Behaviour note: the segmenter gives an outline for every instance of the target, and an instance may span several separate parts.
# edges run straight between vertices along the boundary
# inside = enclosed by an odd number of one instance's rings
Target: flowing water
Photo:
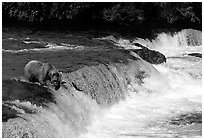
[[[167,65],[157,66],[156,67],[162,75],[162,79],[163,77],[165,81],[161,81],[161,77],[147,78],[141,86],[133,85],[132,86],[127,94],[129,94],[125,101],[121,101],[121,102],[106,110],[101,114],[94,116],[94,120],[92,125],[88,127],[89,133],[84,136],[91,137],[158,137],[194,137],[201,136],[201,124],[196,122],[196,120],[193,122],[193,119],[201,119],[202,109],[202,89],[201,80],[194,77],[191,74],[182,72],[182,71],[172,69]]]
[[[202,137],[202,58],[188,55],[190,53],[197,53],[202,54],[201,32],[191,29],[187,30],[183,30],[172,35],[165,33],[159,34],[157,38],[153,40],[143,39],[137,38],[131,42],[131,41],[123,39],[116,39],[112,36],[94,39],[99,40],[112,40],[118,48],[129,49],[135,49],[140,48],[134,45],[134,43],[139,43],[150,49],[159,51],[165,55],[167,59],[166,63],[156,65],[152,65],[142,60],[129,60],[129,64],[122,65],[113,63],[107,66],[102,65],[98,66],[88,66],[74,72],[63,75],[68,84],[71,78],[81,83],[85,80],[85,87],[81,87],[77,84],[72,86],[68,85],[69,89],[63,88],[58,91],[49,90],[47,94],[55,101],[49,100],[50,101],[38,105],[39,101],[33,102],[33,99],[25,98],[28,100],[22,101],[18,96],[12,101],[5,101],[3,102],[6,107],[10,107],[18,112],[17,114],[18,118],[8,120],[7,122],[3,123],[3,137],[143,137]],[[32,49],[32,51],[53,50],[82,49],[86,48],[82,46],[68,45],[62,44],[60,48],[47,46],[43,48]],[[3,50],[4,53],[13,53],[26,52],[27,49],[23,50]],[[12,126],[19,126],[13,131],[6,129]],[[136,58],[140,58],[135,53],[131,52],[130,55]],[[113,86],[110,87],[105,83],[109,83]],[[43,91],[39,89],[35,93]],[[29,87],[34,86],[38,85],[29,85]],[[5,85],[3,81],[3,90]],[[22,91],[18,92],[20,96]],[[43,97],[44,100],[48,97]],[[22,87],[20,83],[19,87]]]

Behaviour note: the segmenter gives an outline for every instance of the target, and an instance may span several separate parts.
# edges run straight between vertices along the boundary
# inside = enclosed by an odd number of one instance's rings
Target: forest
[[[202,30],[202,2],[2,2],[3,20],[3,25],[14,22],[14,23],[18,22],[31,24],[42,28],[47,27],[53,27],[60,28],[65,27],[76,28],[82,27],[87,28],[106,28],[108,27],[112,29],[115,28],[119,30],[127,31],[127,29],[134,31],[144,28],[146,30],[150,29],[167,28],[178,28],[176,29],[193,28]]]

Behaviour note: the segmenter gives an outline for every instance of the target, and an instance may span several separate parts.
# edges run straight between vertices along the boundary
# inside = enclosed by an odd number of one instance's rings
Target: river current
[[[138,81],[132,80],[127,85],[126,90],[124,94],[124,98],[110,106],[100,106],[96,101],[91,99],[80,90],[61,90],[54,96],[56,103],[48,103],[47,107],[37,106],[29,101],[13,100],[5,103],[8,107],[11,103],[15,109],[22,114],[18,115],[33,122],[25,125],[32,125],[32,129],[40,128],[33,137],[93,137],[105,137],[110,138],[120,137],[124,138],[129,137],[133,137],[148,138],[146,137],[162,138],[171,137],[169,138],[182,137],[192,138],[202,136],[202,58],[189,55],[187,54],[194,53],[202,54],[202,36],[200,31],[190,29],[188,30],[183,30],[172,35],[165,33],[160,34],[153,40],[137,38],[131,41],[130,40],[121,38],[117,39],[113,35],[96,38],[95,39],[108,41],[112,41],[118,48],[127,50],[140,48],[133,43],[139,43],[150,49],[158,51],[162,53],[166,56],[166,63],[158,64],[152,66],[157,70],[152,70],[149,64],[144,64],[144,68],[149,68],[148,76],[146,77],[138,85]],[[63,44],[59,45],[47,44],[46,48],[30,48],[32,49],[7,50],[3,49],[3,54],[12,53],[17,54],[22,52],[35,51],[48,51],[52,50],[63,51],[69,49],[83,50],[87,48],[82,45],[77,45]],[[134,77],[135,66],[130,65],[127,71],[130,77]],[[37,112],[33,115],[27,114],[25,108]],[[8,130],[3,130],[3,137],[10,137]],[[4,123],[4,127],[13,125],[12,120],[8,123]],[[109,66],[112,72],[119,66]],[[98,69],[92,68],[95,73],[99,75],[102,73],[96,71]],[[30,131],[25,129],[23,132]],[[138,66],[142,65],[140,61]],[[115,72],[118,78],[118,72]],[[44,132],[45,129],[50,131]],[[73,95],[67,95],[68,93]]]

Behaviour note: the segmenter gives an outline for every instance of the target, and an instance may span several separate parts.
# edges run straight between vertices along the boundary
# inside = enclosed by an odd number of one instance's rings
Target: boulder
[[[136,53],[143,59],[148,62],[152,64],[160,64],[166,62],[166,57],[161,53],[157,51],[151,50],[143,46],[143,48],[141,49],[132,49],[131,51],[135,52]]]
[[[192,53],[188,54],[188,55],[197,57],[202,58],[202,54],[198,53]]]

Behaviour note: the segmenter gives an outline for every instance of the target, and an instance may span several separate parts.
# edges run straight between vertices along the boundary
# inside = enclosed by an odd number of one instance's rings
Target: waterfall
[[[173,34],[167,33],[162,33],[158,34],[156,38],[152,40],[138,38],[133,41],[133,43],[138,43],[143,45],[149,48],[150,49],[156,50],[162,53],[166,56],[171,56],[176,54],[174,53],[187,53],[191,51],[196,52],[200,52],[203,50],[201,49],[202,43],[202,32],[197,30],[189,29],[184,29],[182,30]]]
[[[187,57],[180,54],[191,52],[200,52],[202,43],[200,31],[190,29],[186,29],[172,35],[165,33],[161,33],[153,40],[136,38],[133,42],[114,39],[119,47],[121,42],[124,49],[106,50],[97,52],[86,52],[92,57],[87,59],[90,63],[82,63],[66,69],[63,73],[63,79],[67,83],[57,91],[51,88],[43,87],[37,84],[14,80],[3,80],[2,83],[2,116],[3,120],[2,125],[2,136],[7,138],[10,137],[16,137],[20,138],[24,137],[41,138],[48,137],[52,138],[71,137],[133,137],[137,137],[141,136],[148,137],[178,137],[187,136],[180,130],[183,126],[176,127],[172,125],[175,118],[183,115],[185,118],[189,114],[199,121],[202,107],[201,94],[202,87],[201,82],[202,75],[201,70],[201,58]],[[134,51],[128,49],[134,49],[134,43],[138,43],[150,49],[157,50],[168,56],[166,64],[152,65],[139,57]],[[195,122],[195,127],[196,136],[201,134]],[[192,129],[185,125],[189,131]]]
[[[141,85],[143,78],[153,75],[158,75],[157,71],[153,66],[141,59],[138,55],[131,51],[128,57],[133,58],[126,61],[121,59],[119,63],[111,63],[107,64],[103,63],[91,66],[83,66],[77,70],[63,74],[64,79],[67,83],[66,88],[62,87],[59,91],[43,88],[38,85],[12,80],[10,81],[3,81],[3,107],[4,111],[3,116],[4,121],[3,124],[3,137],[75,137],[84,132],[86,132],[86,127],[90,122],[90,115],[96,112],[97,108],[109,107],[114,104],[119,102],[120,100],[124,100],[126,96],[127,90],[131,88],[136,84]],[[127,52],[119,52],[127,55]]]

